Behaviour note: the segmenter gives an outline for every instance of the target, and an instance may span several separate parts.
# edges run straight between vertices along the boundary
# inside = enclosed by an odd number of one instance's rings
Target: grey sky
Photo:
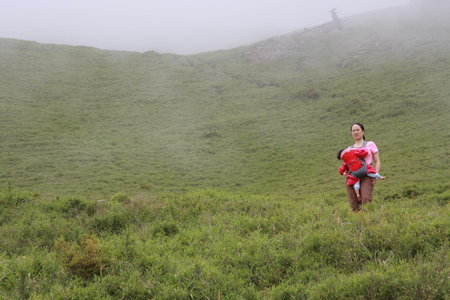
[[[91,46],[106,49],[119,50],[168,52],[182,54],[187,54],[235,47],[255,42],[266,38],[330,21],[328,10],[337,7],[338,16],[345,17],[358,13],[386,7],[406,4],[410,0],[145,0],[0,0],[0,37],[14,38],[49,43]]]

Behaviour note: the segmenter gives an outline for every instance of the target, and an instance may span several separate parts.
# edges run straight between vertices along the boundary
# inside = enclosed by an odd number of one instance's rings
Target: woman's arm
[[[377,153],[373,153],[373,161],[375,169],[375,170],[378,174],[381,166],[379,155],[379,152],[375,152]]]

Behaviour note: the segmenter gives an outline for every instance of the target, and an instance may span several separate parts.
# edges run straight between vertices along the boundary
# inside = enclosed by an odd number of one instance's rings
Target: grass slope
[[[367,123],[368,137],[380,145],[384,172],[389,176],[402,176],[401,182],[441,179],[448,160],[449,74],[447,68],[449,57],[448,21],[444,19],[396,15],[390,19],[367,15],[366,20],[348,19],[345,30],[325,33],[319,30],[295,33],[247,47],[186,57],[151,53],[144,54],[104,51],[88,48],[46,45],[1,39],[1,117],[3,129],[1,133],[1,177],[19,186],[43,192],[67,194],[78,193],[92,197],[108,196],[120,190],[135,194],[143,187],[154,191],[214,187],[272,193],[281,189],[297,192],[309,187],[322,188],[321,180],[333,181],[336,166],[332,162],[333,153],[350,142],[348,128],[352,120]],[[322,167],[310,167],[319,161],[324,162]],[[411,169],[424,172],[418,177]]]
[[[49,45],[0,38],[0,177],[4,184],[0,196],[0,234],[1,238],[0,296],[6,298],[59,299],[148,299],[223,298],[234,299],[313,299],[372,298],[379,299],[444,298],[448,293],[448,243],[450,74],[447,69],[450,61],[449,21],[446,10],[430,15],[404,7],[348,18],[344,31],[324,31],[319,28],[296,32],[237,49],[186,56],[107,51],[90,48]],[[349,214],[342,179],[337,174],[336,150],[351,144],[350,124],[356,120],[366,124],[366,136],[378,144],[382,161],[382,174],[389,178],[376,186],[374,203],[366,207],[363,215]]]

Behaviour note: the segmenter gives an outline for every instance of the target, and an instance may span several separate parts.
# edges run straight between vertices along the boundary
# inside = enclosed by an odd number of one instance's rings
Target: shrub
[[[293,99],[296,99],[305,101],[312,100],[316,100],[320,98],[320,94],[316,89],[312,88],[307,88],[309,89],[305,89],[298,92],[293,95]]]
[[[0,269],[2,276],[0,282],[0,291],[4,292],[11,297],[10,299],[28,299],[32,294],[49,292],[56,282],[66,280],[62,267],[56,262],[54,253],[44,253],[34,249],[27,255],[19,256],[6,262],[2,259],[3,263],[1,265]],[[0,292],[0,298],[3,293]]]
[[[280,285],[276,287],[271,290],[272,299],[277,300],[299,300],[308,299],[306,292],[306,288],[303,284],[299,283],[286,283]]]
[[[85,279],[88,279],[100,274],[108,262],[108,260],[104,257],[100,248],[98,239],[92,235],[83,235],[79,243],[69,242],[62,240],[56,242],[54,247],[62,256],[63,261],[67,269],[73,274],[81,277]]]
[[[89,215],[93,215],[95,212],[95,207],[94,203],[88,201],[82,198],[76,197],[71,197],[65,200],[64,200],[61,206],[60,211],[69,216],[76,216],[83,212],[85,212]]]
[[[93,229],[98,232],[103,232],[118,233],[122,231],[127,226],[128,222],[128,218],[125,211],[121,211],[123,212],[117,211],[109,211],[95,216],[90,220],[90,224]]]
[[[135,271],[130,273],[124,272],[119,276],[109,276],[103,279],[101,283],[105,290],[108,295],[117,299],[128,299],[141,300],[151,299],[153,295],[152,292],[152,288],[148,286],[148,284],[141,274]]]
[[[402,196],[408,198],[413,198],[419,195],[420,193],[417,189],[417,187],[415,186],[408,186],[406,187],[405,187],[402,193]]]
[[[129,202],[130,200],[127,194],[122,192],[119,192],[112,196],[111,200],[114,201],[124,203]]]
[[[178,227],[175,223],[170,221],[166,221],[166,222],[157,223],[157,224],[153,230],[153,236],[172,236],[178,233]]]
[[[31,248],[48,249],[53,246],[55,238],[59,236],[72,236],[77,234],[79,227],[72,224],[61,218],[51,218],[47,215],[33,210],[27,206],[23,211],[23,215],[18,218],[14,219],[14,222],[0,226],[0,240],[1,250],[11,254],[22,254]]]
[[[30,202],[39,198],[39,194],[26,191],[16,190],[9,187],[6,192],[4,192],[0,193],[0,205],[2,206],[11,207],[15,207],[24,203]]]
[[[347,235],[341,231],[326,229],[321,230],[317,230],[308,234],[304,239],[301,254],[305,258],[304,260],[312,259],[312,261],[315,265],[324,267],[327,266],[331,266],[348,272],[359,270],[364,262],[370,259],[370,255],[362,245],[359,245],[356,237]]]
[[[309,290],[309,299],[411,299],[445,299],[442,288],[427,290],[428,280],[424,280],[423,275],[424,268],[420,265],[415,268],[406,264],[401,262],[388,266],[378,265],[370,268],[362,272],[349,275],[344,274],[327,278]],[[444,285],[442,281],[446,277],[442,272],[439,276],[440,271],[435,267],[426,269],[428,273],[427,276],[439,280],[440,288]],[[436,286],[436,283],[431,284]]]
[[[450,201],[450,190],[449,190],[442,193],[433,193],[428,195],[427,199],[431,201],[436,202],[439,206],[443,206],[447,205]]]

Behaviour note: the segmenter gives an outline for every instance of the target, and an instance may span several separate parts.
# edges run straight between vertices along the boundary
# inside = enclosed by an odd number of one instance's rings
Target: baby
[[[337,158],[343,161],[343,162],[339,170],[340,175],[347,174],[347,185],[352,185],[359,200],[360,198],[360,179],[365,176],[369,176],[369,177],[382,180],[386,178],[385,177],[376,172],[372,165],[367,164],[363,159],[368,153],[366,149],[362,149],[346,148],[348,149],[343,149],[338,152]]]

